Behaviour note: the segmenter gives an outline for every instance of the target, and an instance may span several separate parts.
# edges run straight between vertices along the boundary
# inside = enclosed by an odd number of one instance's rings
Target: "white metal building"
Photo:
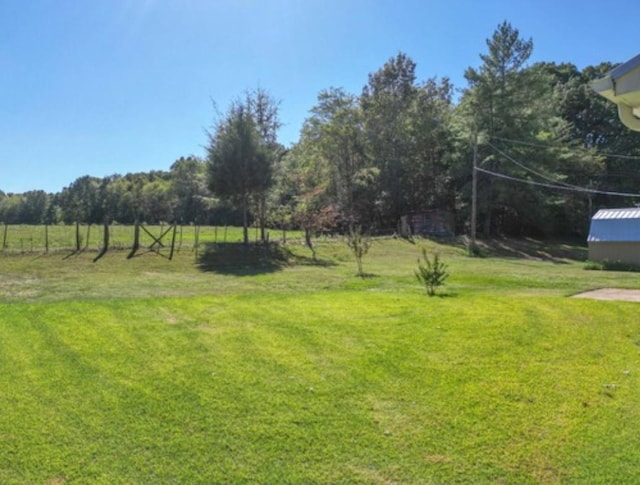
[[[640,54],[636,57],[618,66],[601,79],[595,80],[592,84],[593,89],[599,94],[613,102],[618,106],[618,112],[620,120],[630,129],[636,131],[640,131]]]
[[[601,261],[620,262],[629,264],[640,265],[640,208],[601,209],[592,217],[588,239],[588,259],[594,261]]]

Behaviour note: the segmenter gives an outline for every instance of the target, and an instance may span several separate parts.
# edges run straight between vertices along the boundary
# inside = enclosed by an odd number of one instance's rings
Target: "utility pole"
[[[474,130],[473,141],[473,157],[472,180],[472,195],[471,218],[471,244],[474,249],[476,245],[477,210],[477,167],[478,137],[477,130]]]

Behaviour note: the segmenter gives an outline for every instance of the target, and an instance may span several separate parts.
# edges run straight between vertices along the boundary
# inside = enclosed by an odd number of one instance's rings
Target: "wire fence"
[[[0,224],[0,253],[42,253],[76,251],[101,251],[104,246],[105,235],[103,226],[82,224],[76,225],[18,225]],[[199,246],[209,243],[231,243],[243,241],[243,231],[241,227],[229,226],[186,226],[177,225],[176,229],[175,246],[176,250],[197,250]],[[135,239],[135,225],[126,225],[114,224],[108,226],[109,250],[129,250],[133,248]],[[172,226],[166,225],[144,225],[145,230],[139,232],[139,243],[141,247],[152,247],[159,240],[167,245],[167,240],[160,237]],[[303,242],[303,235],[300,231],[294,230],[268,229],[266,240],[284,242]],[[251,227],[249,233],[250,241],[260,241],[260,232],[257,227]]]

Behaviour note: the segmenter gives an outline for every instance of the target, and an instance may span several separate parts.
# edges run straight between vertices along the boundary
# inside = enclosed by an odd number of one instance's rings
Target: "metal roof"
[[[588,240],[588,242],[640,242],[640,208],[632,208],[606,209],[599,210],[592,218]]]
[[[609,75],[613,78],[614,82],[620,77],[630,72],[636,68],[640,66],[640,53],[630,60],[617,66],[617,67],[610,71]]]
[[[634,207],[632,208],[601,209],[593,216],[592,220],[609,219],[640,219],[640,208]]]

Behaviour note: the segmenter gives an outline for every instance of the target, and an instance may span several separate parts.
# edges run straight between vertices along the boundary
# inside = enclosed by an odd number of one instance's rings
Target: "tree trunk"
[[[247,197],[246,194],[243,198],[242,204],[243,220],[243,243],[247,246],[249,242],[248,227],[248,210]]]
[[[316,261],[316,253],[315,248],[312,241],[312,234],[310,228],[305,227],[304,230],[305,243],[312,253],[312,257],[313,261]]]
[[[260,236],[262,243],[266,242],[265,226],[266,224],[265,220],[266,216],[266,198],[265,194],[261,194],[259,200],[260,227]]]

